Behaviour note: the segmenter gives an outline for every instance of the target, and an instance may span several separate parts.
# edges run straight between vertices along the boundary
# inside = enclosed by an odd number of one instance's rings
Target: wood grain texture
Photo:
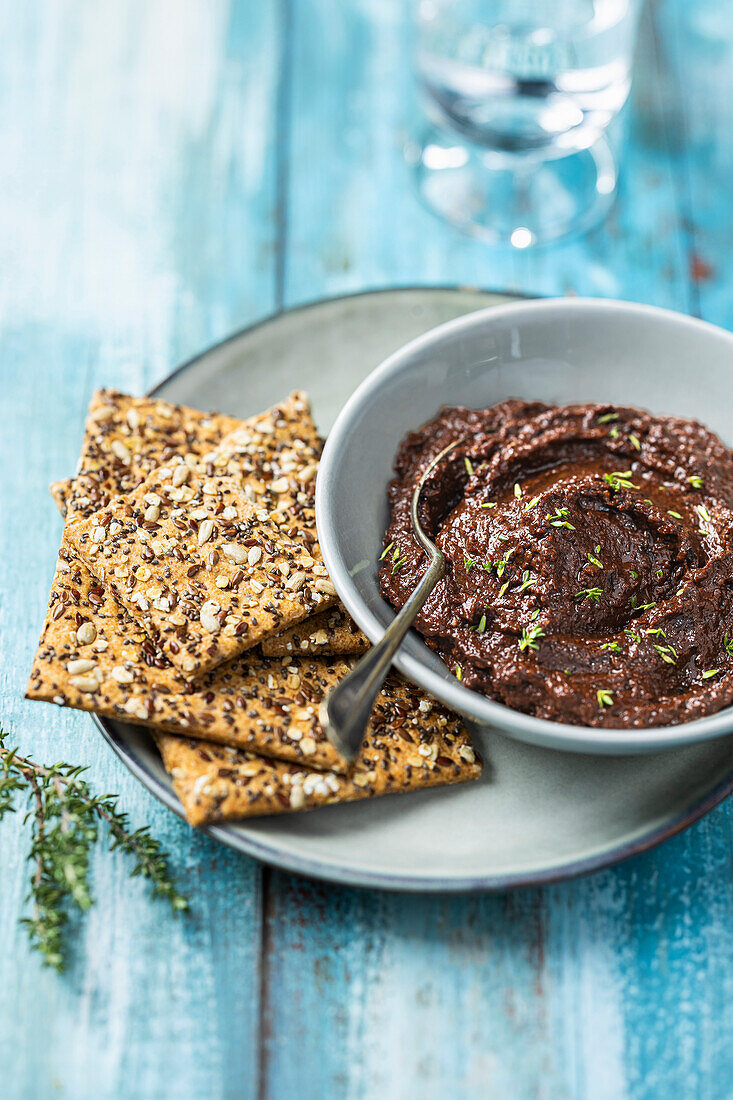
[[[373,285],[442,282],[476,284],[533,293],[618,296],[678,308],[732,328],[733,15],[723,4],[650,3],[643,20],[619,201],[607,223],[585,238],[532,254],[492,250],[445,227],[417,203],[402,148],[421,126],[409,75],[409,6],[386,0],[284,0],[270,4],[216,0],[34,0],[0,8],[3,61],[0,74],[0,401],[2,406],[0,520],[0,715],[25,750],[47,759],[63,757],[90,764],[96,787],[117,790],[134,823],[149,822],[169,847],[194,906],[190,919],[175,918],[127,876],[123,858],[102,856],[94,864],[97,906],[78,929],[68,973],[61,979],[41,969],[16,924],[25,893],[27,832],[19,815],[2,826],[0,1055],[6,1096],[75,1098],[383,1097],[616,1098],[729,1100],[733,1067],[733,820],[730,804],[656,851],[584,880],[492,898],[419,898],[331,888],[261,867],[191,832],[153,800],[113,757],[84,716],[31,705],[21,699],[42,616],[61,527],[45,487],[74,468],[88,394],[100,383],[138,392],[198,349],[282,305]]]

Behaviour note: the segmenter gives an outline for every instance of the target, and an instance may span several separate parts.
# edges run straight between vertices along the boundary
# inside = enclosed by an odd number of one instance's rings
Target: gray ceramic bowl
[[[328,437],[317,482],[316,507],[320,540],[327,568],[346,607],[372,641],[378,640],[395,613],[380,595],[375,572],[388,517],[386,491],[398,445],[406,433],[431,419],[445,403],[483,408],[510,397],[542,400],[550,403],[605,402],[640,406],[658,414],[673,414],[699,419],[731,446],[730,384],[733,365],[733,335],[680,314],[645,306],[605,300],[559,299],[521,302],[473,313],[435,328],[389,357],[366,379],[349,400]],[[462,686],[414,631],[405,640],[395,663],[403,674],[465,716],[530,743],[577,752],[619,754],[660,750],[718,737],[733,731],[733,708],[694,722],[642,730],[607,730],[557,723],[524,715]]]

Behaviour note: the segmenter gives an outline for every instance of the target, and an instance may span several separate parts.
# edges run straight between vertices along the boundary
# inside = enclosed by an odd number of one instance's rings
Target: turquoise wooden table
[[[46,601],[60,529],[46,486],[75,466],[87,398],[98,383],[141,393],[180,361],[239,327],[303,300],[386,284],[460,283],[535,293],[616,296],[676,308],[733,329],[733,9],[716,0],[663,0],[645,10],[619,201],[606,224],[584,239],[537,253],[493,251],[438,223],[415,199],[401,150],[420,119],[410,83],[408,5],[394,0],[97,0],[33,0],[0,5],[0,378],[2,473],[0,493],[0,717],[22,747],[42,759],[87,762],[97,789],[117,790],[135,825],[149,822],[166,844],[193,906],[190,916],[177,919],[128,873],[123,859],[100,852],[93,875],[97,906],[74,930],[70,967],[62,978],[42,968],[17,923],[25,897],[27,833],[19,814],[3,823],[0,898],[0,1090],[5,1097],[131,1098],[335,1097],[688,1098],[727,1100],[733,1095],[733,817],[729,803],[657,850],[583,880],[505,895],[428,899],[332,888],[264,868],[191,831],[147,793],[111,754],[86,716],[26,703],[22,696]]]

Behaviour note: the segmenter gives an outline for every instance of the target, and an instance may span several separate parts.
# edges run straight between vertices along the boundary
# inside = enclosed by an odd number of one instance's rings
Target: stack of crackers
[[[411,684],[392,674],[377,701],[360,755],[351,768],[326,737],[317,717],[322,700],[369,644],[339,602],[321,558],[314,518],[314,489],[322,445],[305,394],[296,393],[263,414],[244,420],[102,390],[91,401],[77,475],[50,488],[66,521],[41,639],[26,696],[150,727],[188,819],[194,826],[315,807],[477,778],[482,767],[458,718]]]

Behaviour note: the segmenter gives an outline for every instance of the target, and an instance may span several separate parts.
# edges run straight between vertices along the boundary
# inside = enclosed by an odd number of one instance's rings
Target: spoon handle
[[[392,662],[393,657],[422,607],[443,574],[445,557],[432,545],[429,567],[410,597],[388,628],[381,640],[362,657],[356,666],[329,694],[320,707],[320,719],[328,738],[350,762],[358,753],[374,703]]]

